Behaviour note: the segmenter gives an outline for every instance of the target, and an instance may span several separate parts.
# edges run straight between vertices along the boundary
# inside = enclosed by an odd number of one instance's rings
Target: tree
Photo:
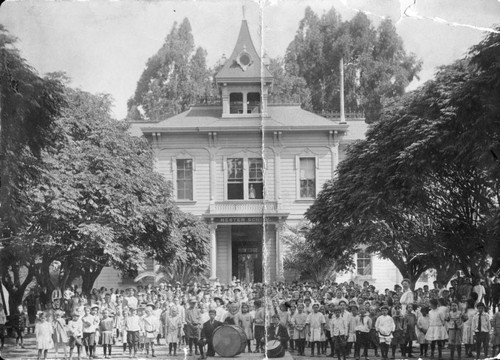
[[[284,257],[284,267],[285,271],[291,271],[300,274],[300,279],[310,279],[316,282],[324,281],[325,278],[331,278],[335,277],[336,272],[347,269],[352,264],[348,258],[344,257],[333,260],[329,257],[319,248],[315,247],[313,243],[306,241],[306,232],[302,228],[287,226],[286,230],[283,234],[283,241],[285,246]]]
[[[155,121],[184,111],[195,102],[203,102],[215,94],[211,82],[210,71],[206,66],[206,51],[200,47],[195,50],[193,37],[189,21],[186,17],[179,26],[175,23],[165,42],[158,52],[149,59],[143,72],[138,82],[134,96],[128,102],[129,113],[127,117],[130,120],[150,120]],[[142,109],[143,114],[138,108]]]
[[[53,133],[55,121],[63,105],[62,86],[59,81],[45,77],[41,77],[26,62],[15,47],[15,40],[0,24],[0,166],[0,275],[8,288],[12,289],[10,300],[11,304],[19,304],[25,289],[30,283],[33,277],[33,273],[22,268],[25,251],[22,247],[16,246],[8,250],[2,248],[18,241],[20,234],[29,223],[30,202],[23,194],[24,190],[37,181],[42,170],[40,160],[43,149],[54,143]],[[15,261],[5,262],[14,255]]]
[[[458,267],[472,277],[482,277],[489,265],[489,259],[495,255],[498,230],[497,226],[499,190],[498,183],[498,169],[490,150],[498,142],[498,112],[487,105],[494,102],[485,88],[495,89],[494,56],[486,56],[490,62],[482,68],[478,65],[483,53],[491,48],[491,36],[487,41],[489,46],[474,47],[475,57],[462,59],[439,70],[434,80],[428,82],[414,92],[405,95],[385,108],[380,121],[369,130],[366,139],[352,146],[346,159],[339,165],[337,181],[326,183],[315,204],[308,210],[306,215],[313,225],[311,241],[323,246],[355,244],[362,243],[391,259],[405,276],[404,267],[411,265],[411,259],[418,259],[420,270],[412,270],[415,277],[425,268],[435,267],[440,278],[447,281]],[[403,264],[398,266],[398,260],[391,258],[393,251],[401,258]],[[390,234],[399,245],[389,242]],[[389,230],[384,233],[380,231],[385,227]],[[409,254],[402,257],[406,250]]]
[[[268,68],[273,76],[273,85],[270,97],[270,102],[277,103],[297,103],[301,104],[301,107],[307,109],[311,108],[311,96],[305,80],[301,77],[288,73],[284,65],[283,59],[278,58],[276,59],[271,59]]]
[[[309,6],[305,11],[305,17],[300,21],[296,36],[287,49],[285,60],[287,69],[291,74],[304,78],[311,93],[312,108],[317,112],[335,111],[339,109],[340,94],[339,89],[340,77],[339,62],[343,57],[345,70],[345,99],[346,107],[354,111],[365,111],[366,121],[370,123],[378,120],[383,105],[386,101],[401,96],[407,86],[420,70],[421,64],[413,54],[407,55],[402,42],[390,20],[384,20],[376,30],[364,13],[359,13],[349,21],[342,22],[339,16],[333,8],[319,18]]]

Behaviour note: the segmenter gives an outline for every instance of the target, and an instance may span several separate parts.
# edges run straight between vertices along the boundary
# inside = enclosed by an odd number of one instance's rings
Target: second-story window
[[[310,158],[300,158],[300,198],[308,199],[309,198],[315,198],[316,194],[316,183],[315,162],[315,158]]]
[[[243,94],[241,93],[231,93],[230,96],[230,114],[243,114]]]
[[[247,160],[249,165],[248,190],[248,199],[263,199],[263,176],[262,171],[263,163],[262,159],[258,158],[251,158]]]
[[[227,176],[227,200],[244,199],[244,186],[243,163],[243,158],[228,158],[227,161],[227,167],[228,171]]]
[[[176,176],[177,196],[177,200],[193,200],[193,159],[176,159]]]
[[[247,113],[249,114],[253,114],[260,113],[260,101],[261,103],[260,93],[257,92],[247,93]]]

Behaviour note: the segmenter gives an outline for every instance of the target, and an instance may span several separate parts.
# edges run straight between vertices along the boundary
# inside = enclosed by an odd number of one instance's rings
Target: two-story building
[[[203,217],[209,225],[211,242],[210,263],[210,277],[226,284],[235,276],[243,281],[254,282],[283,280],[283,244],[280,237],[285,223],[295,227],[305,223],[304,213],[313,202],[323,183],[334,177],[337,166],[345,155],[346,146],[354,140],[363,138],[367,127],[363,118],[329,119],[304,110],[298,105],[270,104],[268,100],[273,87],[273,77],[264,64],[252,41],[246,19],[243,19],[234,50],[215,77],[221,96],[221,105],[193,105],[189,110],[155,123],[134,123],[131,132],[149,139],[156,154],[158,171],[173,183],[173,194],[180,209]],[[358,261],[360,268],[347,278],[371,279],[375,256],[363,253]],[[95,285],[106,285],[105,277],[120,276],[108,268]],[[383,267],[388,269],[397,276],[390,262]]]

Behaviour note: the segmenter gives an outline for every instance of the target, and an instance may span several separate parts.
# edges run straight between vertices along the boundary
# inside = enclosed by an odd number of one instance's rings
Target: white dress
[[[53,328],[51,323],[47,321],[42,322],[37,322],[35,326],[35,332],[37,347],[38,350],[47,350],[53,348],[53,342],[52,338]]]
[[[425,340],[429,341],[440,340],[446,340],[448,337],[447,331],[445,325],[445,314],[438,309],[433,309],[429,311],[429,328],[425,336]]]

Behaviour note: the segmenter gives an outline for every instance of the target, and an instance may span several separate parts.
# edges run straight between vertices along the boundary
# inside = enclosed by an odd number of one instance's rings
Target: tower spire
[[[245,17],[245,5],[243,5],[242,8],[242,20],[246,20]]]

